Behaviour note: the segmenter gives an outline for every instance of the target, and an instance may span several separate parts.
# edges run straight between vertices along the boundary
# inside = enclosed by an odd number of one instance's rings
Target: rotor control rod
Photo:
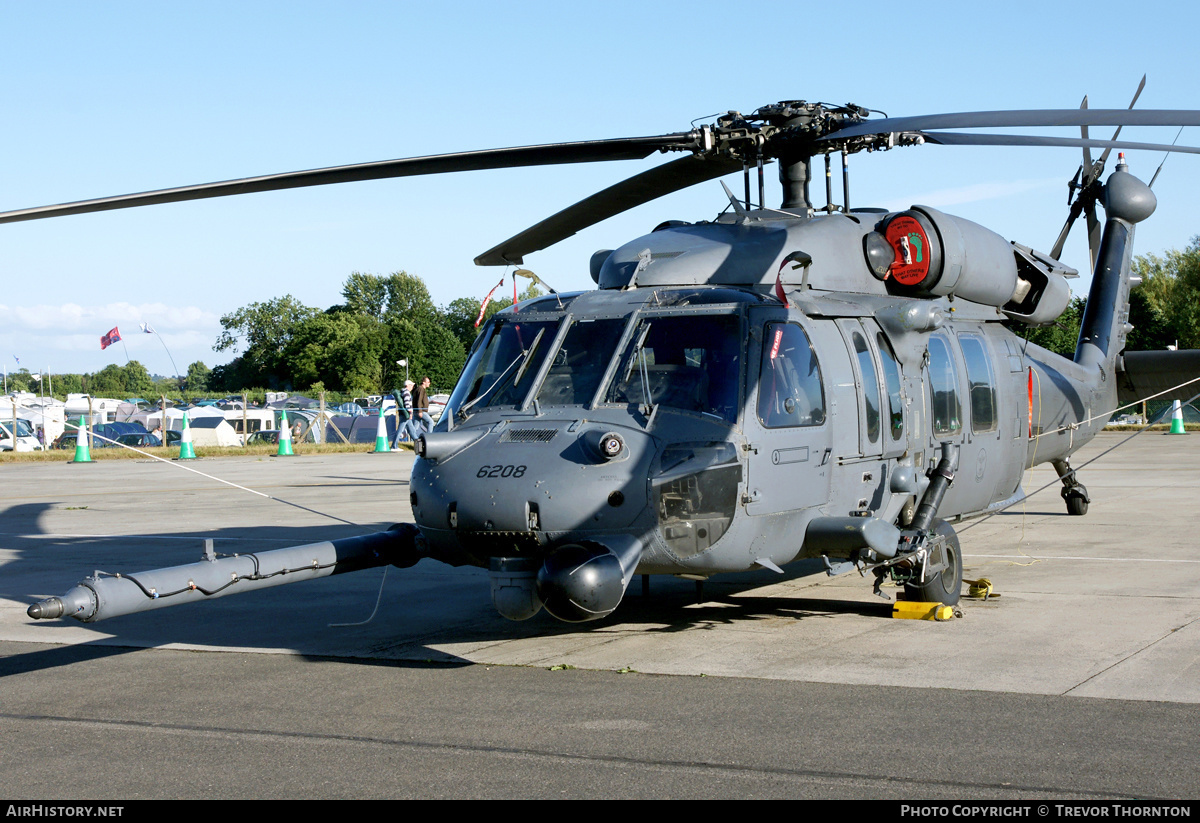
[[[911,528],[916,531],[923,532],[929,530],[946,492],[952,483],[959,459],[959,448],[957,444],[943,443],[941,459],[931,473],[930,482],[913,518]]]
[[[424,556],[417,546],[422,535],[413,524],[399,524],[383,532],[256,553],[213,557],[195,563],[138,573],[133,575],[96,573],[80,582],[62,597],[50,597],[30,606],[26,612],[32,619],[51,619],[69,616],[85,623],[155,609],[391,564],[400,567],[412,566]]]

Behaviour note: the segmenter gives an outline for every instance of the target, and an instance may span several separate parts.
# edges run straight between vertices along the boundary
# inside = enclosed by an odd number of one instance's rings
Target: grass
[[[166,459],[178,458],[179,446],[146,448],[136,451],[126,448],[94,448],[89,451],[92,461],[147,459],[147,454]],[[242,447],[195,447],[197,458],[210,458],[277,455],[278,447],[272,443]],[[0,452],[0,463],[52,463],[73,461],[75,454],[74,449],[57,450],[53,449],[43,452]],[[316,444],[294,444],[293,449],[297,456],[348,453],[368,453],[374,450],[374,443],[345,444],[340,441],[336,443]],[[406,443],[401,449],[412,452]]]

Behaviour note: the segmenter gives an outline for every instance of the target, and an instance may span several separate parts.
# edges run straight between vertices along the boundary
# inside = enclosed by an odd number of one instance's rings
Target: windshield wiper
[[[621,382],[627,385],[634,367],[637,362],[639,356],[642,352],[644,345],[652,324],[647,322],[642,328],[634,345]]]
[[[457,413],[459,420],[466,420],[468,411],[486,397],[494,396],[505,382],[505,377],[518,363],[522,363],[514,378],[513,385],[518,384],[525,372],[532,355],[537,348],[546,330],[543,326],[538,332],[528,349],[524,349],[515,356],[513,360],[509,363],[489,388],[464,405]]]

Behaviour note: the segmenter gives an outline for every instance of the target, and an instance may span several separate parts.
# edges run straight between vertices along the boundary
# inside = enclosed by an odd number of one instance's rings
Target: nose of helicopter
[[[644,432],[568,421],[557,423],[499,425],[467,437],[465,432],[427,434],[423,445],[425,457],[416,461],[410,478],[411,500],[416,522],[432,540],[446,539],[477,555],[494,556],[512,555],[511,547],[546,547],[591,534],[627,531],[647,509],[647,470],[653,455],[653,442]]]

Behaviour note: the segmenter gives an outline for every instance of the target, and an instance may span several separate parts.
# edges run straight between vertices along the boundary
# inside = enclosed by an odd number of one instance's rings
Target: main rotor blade
[[[524,255],[543,249],[605,219],[675,191],[741,170],[744,165],[739,161],[724,157],[707,157],[691,155],[663,164],[594,194],[512,237],[475,258],[476,266],[522,264]]]
[[[921,132],[927,142],[946,145],[999,145],[1022,146],[1076,147],[1083,146],[1132,150],[1171,151],[1200,154],[1200,148],[1165,144],[1078,138],[1023,135],[981,134],[974,133],[962,134],[952,132]]]
[[[634,159],[641,159],[658,150],[686,150],[696,147],[696,138],[691,132],[657,136],[549,144],[435,155],[339,166],[187,186],[31,208],[0,213],[0,223],[5,223],[125,208],[293,188],[431,174],[543,165]]]
[[[1163,126],[1200,125],[1200,110],[1065,109],[964,112],[888,118],[864,121],[829,133],[820,140],[835,140],[856,136],[947,128],[1029,127],[1076,127],[1084,125],[1130,125]]]
[[[1087,220],[1089,247],[1089,255],[1091,271],[1095,271],[1096,261],[1099,255],[1102,238],[1102,229],[1096,213],[1096,206],[1095,201],[1089,199],[1083,204]]]

